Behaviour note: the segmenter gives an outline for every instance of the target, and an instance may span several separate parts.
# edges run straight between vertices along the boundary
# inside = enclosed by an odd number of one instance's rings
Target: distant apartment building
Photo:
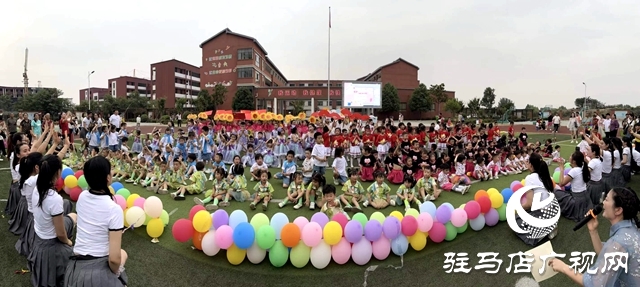
[[[99,102],[103,101],[105,97],[106,96],[111,94],[111,90],[107,88],[92,87],[90,88],[80,89],[79,92],[79,102],[81,103],[89,100]]]
[[[176,107],[176,101],[179,99],[186,99],[185,108],[194,107],[194,103],[201,89],[200,68],[196,66],[177,60],[173,59],[165,61],[151,64],[151,98],[155,100],[160,99],[165,99],[165,108],[172,109]]]
[[[6,95],[10,96],[13,100],[16,103],[18,99],[23,97],[24,93],[24,86],[20,87],[16,87],[0,86],[0,95]],[[29,87],[28,89],[28,93],[32,94],[36,93],[40,90],[46,88],[40,87]]]
[[[134,77],[128,76],[121,76],[117,78],[113,78],[108,80],[108,84],[110,92],[110,95],[116,98],[125,97],[132,93],[136,91],[143,97],[151,98],[151,81],[148,79]]]

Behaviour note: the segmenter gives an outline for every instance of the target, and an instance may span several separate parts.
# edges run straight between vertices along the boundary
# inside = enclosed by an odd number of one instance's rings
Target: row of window
[[[260,55],[251,48],[237,49],[238,55],[238,60],[248,60],[255,59],[254,65],[259,69],[264,66],[265,71],[275,80],[282,82],[284,82],[284,78],[277,74],[274,69],[267,64],[265,62],[260,56]],[[245,73],[245,78],[252,78],[254,75],[249,75]],[[259,80],[258,76],[256,76],[256,80]]]
[[[191,75],[190,76],[199,78],[200,76],[201,75],[197,72],[192,72],[185,69],[181,69],[181,68],[176,67],[175,66],[174,71],[180,73],[187,75]]]
[[[301,83],[297,84],[293,83],[290,83],[286,86],[293,87],[297,86],[300,87],[315,87],[313,86],[322,87],[327,87],[327,83],[317,83],[319,84],[311,83]],[[330,86],[333,87],[342,87],[342,84],[340,83],[335,83],[337,84],[331,83]]]
[[[200,86],[200,82],[194,81],[190,81],[180,78],[175,78],[175,83],[188,85],[195,86]]]

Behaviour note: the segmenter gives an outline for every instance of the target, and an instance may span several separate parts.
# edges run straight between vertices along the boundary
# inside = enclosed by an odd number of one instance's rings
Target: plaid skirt
[[[565,217],[578,222],[583,219],[585,215],[589,210],[593,208],[593,204],[591,199],[587,191],[577,193],[564,191],[560,190],[555,190],[554,193],[557,199],[560,206],[561,214]]]
[[[34,241],[36,236],[34,226],[33,213],[28,213],[26,221],[26,226],[24,231],[16,243],[15,246],[16,251],[21,255],[25,256],[29,256],[34,245]]]
[[[4,213],[10,217],[12,216],[16,209],[18,205],[21,195],[19,187],[19,182],[15,182],[11,184],[8,197],[4,211]]]
[[[73,248],[65,243],[60,242],[57,238],[49,239],[42,239],[36,234],[33,244],[33,249],[28,257],[29,270],[31,271],[31,280],[32,286],[64,286],[65,271],[70,257],[73,252]],[[64,216],[64,223],[68,236],[73,233],[74,223],[70,217]]]
[[[15,235],[20,236],[24,231],[26,227],[26,221],[29,214],[26,197],[21,196],[18,204],[14,212],[9,221],[9,231]]]
[[[97,287],[106,286],[123,286],[127,285],[128,278],[124,270],[119,277],[111,271],[108,260],[108,256],[103,257],[83,256],[71,256],[66,267],[66,271],[64,277],[65,287],[88,287],[93,286]]]
[[[599,204],[601,199],[604,193],[605,195],[608,191],[605,184],[601,180],[599,181],[589,181],[587,184],[587,192],[590,198],[593,205],[595,205]]]

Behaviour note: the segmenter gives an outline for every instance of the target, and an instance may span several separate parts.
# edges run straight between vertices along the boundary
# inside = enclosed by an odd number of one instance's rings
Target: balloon
[[[484,197],[488,197],[488,193],[484,190],[479,190],[475,193],[474,197],[474,201],[475,200],[477,201],[479,198]]]
[[[120,189],[124,188],[123,184],[119,182],[113,182],[111,185],[112,188],[113,186],[113,188],[117,193]]]
[[[120,195],[115,195],[114,198],[115,202],[123,209],[123,211],[127,208],[126,204],[126,200]]]
[[[570,162],[566,162],[564,166],[565,166],[565,171],[567,169],[571,169],[572,168]]]
[[[144,204],[146,201],[146,199],[141,197],[139,197],[135,199],[133,203],[133,206],[137,206],[144,209]]]
[[[116,194],[118,194],[125,198],[127,201],[131,194],[129,190],[125,188],[122,188],[115,193]]]
[[[383,228],[382,224],[379,221],[375,220],[371,220],[366,223],[364,230],[365,238],[370,241],[374,242],[376,241],[382,236]]]
[[[490,194],[490,199],[492,208],[498,208],[504,204],[504,200],[503,196],[499,193],[498,194],[497,192],[491,195]]]
[[[173,224],[172,229],[172,234],[175,240],[179,242],[183,243],[187,241],[192,238],[194,232],[193,226],[191,221],[186,219],[179,219]]]
[[[516,181],[513,181],[510,185],[510,189],[513,190],[516,185],[520,183],[522,185],[520,181],[514,180]],[[558,168],[557,170],[559,170]]]
[[[402,234],[403,234],[408,237],[414,235],[416,232],[418,228],[418,222],[416,218],[412,216],[407,216],[409,217],[404,217],[401,223],[401,228]]]
[[[266,256],[266,250],[265,250],[261,248],[257,245],[257,242],[253,242],[255,243],[245,252],[247,252],[246,256],[249,261],[254,264],[258,264],[262,262]]]
[[[362,225],[360,226],[365,227],[368,221],[369,221],[366,216],[365,214],[360,212],[361,213],[357,213],[354,215],[353,216],[351,220],[353,220],[357,221]]]
[[[261,227],[265,225],[269,225],[269,219],[266,214],[262,213],[256,213],[252,218],[250,222],[250,224],[255,228],[253,229],[257,232],[260,228]],[[215,215],[214,218],[214,227],[216,227],[216,225],[215,220],[216,222]],[[249,253],[247,256],[249,257]]]
[[[491,202],[489,198],[487,197],[480,197],[477,201],[480,206],[480,209],[481,213],[485,213],[488,212],[491,207]]]
[[[146,230],[148,235],[153,238],[157,238],[161,236],[163,234],[165,225],[162,222],[159,218],[154,218],[156,219],[151,219],[147,224]]]
[[[392,240],[391,241],[391,248],[392,252],[398,256],[402,256],[403,255],[408,251],[408,247],[409,243],[407,237],[403,235],[399,235],[398,237]]]
[[[339,242],[331,247],[331,251],[332,257],[334,262],[340,265],[342,265],[348,262],[351,254],[351,244],[348,243],[345,238],[341,238]]]
[[[275,214],[274,215],[271,219],[270,225],[272,226],[275,232],[277,240],[281,239],[281,233],[282,229],[289,221],[288,217],[283,213],[280,212]]]
[[[260,228],[256,234],[256,241],[259,247],[265,250],[272,248],[275,243],[276,239],[276,235],[274,229],[269,225],[265,225],[261,227]]]
[[[201,210],[196,213],[193,218],[193,225],[194,229],[198,232],[205,232],[209,230],[211,228],[212,222],[211,216],[208,211],[204,210]]]
[[[498,223],[499,219],[499,214],[497,210],[492,208],[484,215],[485,219],[485,222],[487,226],[494,226]]]
[[[525,186],[525,179],[522,179],[520,182],[522,186]]]
[[[281,231],[281,237],[282,242],[285,247],[292,248],[296,246],[300,242],[301,234],[300,228],[294,223],[288,223],[283,226],[283,227]]]
[[[55,184],[55,189],[59,191],[63,189],[64,185],[64,180],[62,178],[58,178]]]
[[[229,216],[225,210],[219,209],[212,214],[213,224],[214,229],[218,229],[221,226],[230,224],[229,223]],[[268,221],[267,219],[267,223],[268,225]],[[193,207],[192,210],[193,212]]]
[[[400,234],[401,230],[401,225],[399,221],[396,217],[390,216],[384,221],[383,228],[383,232],[386,238],[393,240],[394,239]]]
[[[135,227],[140,227],[145,222],[146,216],[143,209],[139,207],[135,206],[133,206],[128,209],[125,215],[126,220],[129,224],[134,226]]]
[[[418,230],[421,232],[427,232],[431,229],[433,224],[433,220],[430,214],[428,213],[421,213],[418,217],[417,221],[418,223]]]
[[[383,260],[387,258],[390,253],[391,249],[391,244],[390,240],[384,237],[380,237],[379,239],[373,242],[372,243],[373,255],[376,259],[381,260]]]
[[[71,200],[73,201],[77,201],[80,195],[83,191],[80,187],[76,186],[76,187],[71,188],[69,194]],[[71,178],[73,177],[69,177],[67,178]]]
[[[455,209],[451,203],[446,202],[441,205],[442,206],[448,207],[451,212]]]
[[[484,227],[485,223],[485,219],[483,214],[480,214],[477,218],[470,220],[469,223],[470,227],[475,231],[479,231]]]
[[[488,193],[489,197],[491,197],[491,194],[496,194],[500,192],[495,188],[490,188],[487,191],[487,195]]]
[[[189,219],[192,220],[193,220],[194,216],[200,211],[206,211],[205,207],[204,207],[200,205],[194,205],[191,209],[189,213]]]
[[[290,250],[289,258],[293,266],[297,268],[301,268],[305,267],[308,263],[310,259],[310,256],[311,248],[307,246],[304,243],[300,242]]]
[[[204,236],[207,233],[202,233],[196,232],[193,237],[192,239],[193,247],[198,250],[202,250],[202,240]]]
[[[441,205],[437,210],[436,213],[436,219],[438,222],[445,223],[449,222],[449,221],[451,217],[451,210],[446,206]]]
[[[557,172],[554,172],[552,177],[555,182],[560,182],[560,171],[555,171]]]
[[[433,242],[438,243],[442,242],[445,239],[446,235],[446,230],[445,226],[441,223],[439,222],[434,222],[432,227],[430,231],[429,232],[429,237]]]
[[[344,228],[345,228],[348,221],[349,221],[344,213],[338,213],[332,216],[331,220],[339,223],[341,227],[343,232],[344,232]]]
[[[146,214],[153,218],[156,218],[161,217],[163,209],[163,204],[161,200],[156,196],[149,196],[144,202],[143,208]],[[135,206],[135,201],[134,204]]]
[[[220,247],[216,244],[215,235],[215,230],[209,230],[204,236],[201,241],[202,249],[203,253],[204,253],[208,256],[214,256],[220,251]]]
[[[373,249],[372,248],[372,243],[365,238],[361,236],[360,240],[352,246],[351,251],[351,257],[355,263],[361,266],[367,264],[370,260],[372,256]]]
[[[309,223],[309,221],[306,217],[302,216],[299,216],[292,222],[297,225],[301,231],[303,230],[304,226]]]
[[[510,188],[506,188],[502,190],[501,194],[503,197],[503,203],[507,203],[509,199],[513,194],[513,192]]]
[[[398,219],[398,221],[401,221],[403,218],[404,217],[401,212],[397,211],[393,211],[390,213],[390,217],[394,217]]]
[[[148,225],[148,223],[152,218],[147,215],[145,215],[145,221],[143,225],[146,225],[144,226]]]
[[[410,245],[414,250],[419,251],[423,250],[425,247],[427,242],[426,235],[425,233],[420,232],[416,232],[414,235],[408,238]]]
[[[518,182],[519,183],[517,183],[513,186],[511,188],[512,191],[515,192],[519,189],[523,187],[523,184]]]
[[[383,224],[386,218],[381,212],[377,211],[373,213],[372,213],[370,217],[370,220],[375,220],[379,222],[381,224]]]
[[[311,249],[310,258],[311,264],[317,269],[323,269],[327,267],[331,260],[331,247],[322,240],[319,244]]]
[[[445,239],[447,241],[451,241],[455,239],[458,233],[457,230],[457,228],[450,223],[452,222],[450,222],[445,225],[446,232]]]
[[[563,174],[566,175],[569,173],[570,169],[565,169]]]
[[[73,176],[68,176],[64,179],[64,183],[66,187],[73,188],[78,186],[77,182],[77,178]]]
[[[305,225],[301,233],[301,238],[304,244],[310,247],[314,247],[318,245],[322,240],[323,230],[317,222],[310,222],[309,224]]]
[[[314,214],[311,219],[310,222],[315,222],[319,224],[323,229],[325,226],[329,221],[329,219],[326,214],[321,212],[318,212]]]
[[[230,248],[233,244],[233,230],[230,226],[226,225],[224,225],[217,229],[216,230],[215,235],[216,245],[220,247],[222,249],[226,249]]]
[[[115,195],[115,190],[114,192],[113,187],[110,186],[108,187],[111,194],[114,195]]]
[[[285,265],[288,259],[289,255],[288,249],[286,248],[280,240],[277,240],[274,245],[270,248],[269,253],[269,259],[271,263],[274,267],[281,267]]]
[[[350,243],[356,243],[360,241],[363,235],[363,228],[359,221],[351,220],[346,225],[344,232],[345,239]]]
[[[253,228],[249,223],[245,222],[240,222],[233,230],[233,241],[235,246],[240,249],[246,249],[250,248],[253,244],[255,239],[255,232]]]
[[[168,212],[165,211],[167,210],[162,210],[162,212],[160,218],[162,221],[164,225],[168,225],[170,218]]]
[[[409,208],[411,209],[406,210],[405,214],[405,218],[407,216],[412,216],[416,218],[420,215],[419,211],[413,208]]]
[[[237,209],[239,210],[234,210],[229,217],[229,224],[228,224],[231,228],[235,229],[236,227],[239,223],[248,222],[248,220],[247,216],[243,210]]]
[[[83,176],[84,173],[83,170],[79,170],[74,173],[74,178],[75,176],[78,180],[81,176]]]
[[[239,265],[243,262],[246,255],[246,250],[240,248],[234,245],[232,245],[227,251],[226,253],[228,262],[233,265]]]
[[[471,200],[473,201],[469,201],[465,206],[464,209],[467,214],[467,216],[469,219],[473,219],[477,218],[481,211],[481,208],[478,202],[474,200]]]
[[[467,214],[464,210],[459,208],[459,209],[454,210],[451,217],[451,224],[456,227],[460,227],[467,223],[468,218]]]
[[[458,233],[459,234],[465,232],[467,229],[469,224],[470,223],[466,222],[465,223],[463,226],[459,227],[456,228]]]
[[[62,178],[65,179],[69,176],[73,176],[74,174],[73,170],[71,168],[67,167],[65,168],[63,168],[61,175]]]
[[[506,205],[502,205],[501,207],[497,209],[499,217],[499,221],[505,221],[507,220],[506,215]]]
[[[328,244],[332,246],[338,244],[340,241],[342,237],[342,229],[339,223],[333,221],[328,222],[323,229],[323,233],[324,241]]]
[[[436,217],[436,207],[434,203],[429,201],[426,201],[420,205],[420,213],[429,213],[433,219],[434,218]]]
[[[134,203],[136,199],[140,197],[138,194],[132,194],[126,198],[127,200],[127,207],[131,207],[134,206]]]

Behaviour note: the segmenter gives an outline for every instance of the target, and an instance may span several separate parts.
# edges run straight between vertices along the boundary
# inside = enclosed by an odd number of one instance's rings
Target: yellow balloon
[[[390,213],[390,216],[396,217],[399,221],[402,221],[403,217],[404,217],[401,212],[397,211],[394,211]]]
[[[138,198],[141,197],[137,194],[131,194],[127,199],[127,207],[132,207],[134,205],[134,201]]]
[[[342,229],[341,225],[337,222],[333,221],[330,221],[330,222],[326,224],[323,230],[323,234],[324,240],[327,244],[332,246],[338,244],[340,241],[342,237]]]
[[[461,204],[459,208],[463,209],[466,205],[467,204]]]
[[[489,198],[490,199],[492,208],[497,209],[501,207],[504,203],[504,199],[502,195],[498,193],[496,194],[491,194]]]
[[[69,188],[73,188],[77,186],[77,178],[74,176],[67,176],[64,180],[64,182],[65,186]]]
[[[227,254],[227,258],[230,264],[235,265],[239,265],[244,261],[246,254],[246,250],[238,248],[234,243],[229,249],[228,247],[226,254]]]
[[[499,191],[495,188],[491,188],[487,190],[487,194],[488,194],[490,198],[492,194],[499,194]]]
[[[146,227],[147,233],[148,235],[153,238],[157,238],[161,236],[163,233],[164,229],[164,225],[161,219],[159,218],[154,218],[156,219],[151,219],[147,224],[147,229]]]
[[[112,195],[115,195],[115,193],[114,189],[110,186],[109,185],[109,189]]]
[[[525,179],[522,179],[521,182],[522,185],[525,186]]]
[[[416,232],[415,234],[410,237],[409,238],[409,242],[412,248],[417,251],[420,251],[424,249],[426,245],[427,241],[425,233],[420,232]]]
[[[210,213],[204,210],[201,210],[196,213],[193,219],[193,226],[195,230],[202,233],[210,230],[212,223],[212,219]]]
[[[124,225],[126,227],[130,226],[126,220],[126,214],[128,210],[129,209],[125,209],[124,211],[123,209],[123,213]]]

